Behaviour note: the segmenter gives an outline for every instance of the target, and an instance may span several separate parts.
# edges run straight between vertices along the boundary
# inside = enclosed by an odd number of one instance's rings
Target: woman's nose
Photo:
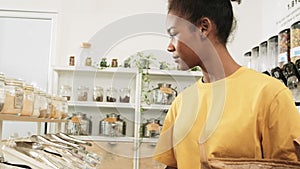
[[[172,52],[176,51],[175,50],[175,48],[172,43],[170,43],[167,48],[167,51]]]

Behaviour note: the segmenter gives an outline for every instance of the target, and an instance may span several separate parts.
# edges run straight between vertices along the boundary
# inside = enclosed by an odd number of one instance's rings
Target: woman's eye
[[[172,33],[171,35],[170,33],[170,38],[175,38],[177,35],[177,33]]]

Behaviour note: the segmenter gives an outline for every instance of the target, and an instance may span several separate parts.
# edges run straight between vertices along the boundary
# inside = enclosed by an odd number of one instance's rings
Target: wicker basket
[[[210,164],[202,164],[202,165],[201,169],[300,169],[300,162],[296,162],[277,160],[270,160],[264,159],[260,160],[250,159],[231,159],[216,158],[212,159],[209,159],[208,162]]]

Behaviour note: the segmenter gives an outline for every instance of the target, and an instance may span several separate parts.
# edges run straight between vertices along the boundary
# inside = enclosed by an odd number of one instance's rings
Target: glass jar
[[[34,92],[35,99],[34,100],[34,109],[32,115],[32,117],[38,117],[40,116],[40,112],[41,102],[40,103],[41,99],[41,91],[37,89],[35,89]]]
[[[9,114],[20,115],[23,105],[23,99],[24,95],[23,88],[23,82],[20,80],[8,78],[6,79],[5,80],[5,101],[2,113],[7,114]]]
[[[99,86],[95,86],[94,88],[93,95],[93,101],[102,102],[103,102],[104,92],[103,88]]]
[[[99,124],[99,134],[105,136],[112,136],[110,137],[119,136],[125,136],[126,134],[126,122],[119,117],[121,116],[115,113],[111,113],[106,115],[106,118],[102,119]]]
[[[90,119],[87,118],[86,114],[80,114],[82,117],[82,119],[80,123],[80,135],[91,135],[92,127],[91,128],[92,123]]]
[[[107,59],[106,58],[102,58],[100,63],[100,67],[104,68],[109,66],[107,64]]]
[[[75,56],[70,56],[69,59],[69,66],[75,66]]]
[[[63,119],[67,118],[68,114],[68,104],[67,99],[68,98],[64,97],[59,98],[61,99],[61,113],[62,111],[61,115],[62,115],[61,119]]]
[[[252,48],[251,53],[251,59],[252,57],[251,62],[251,68],[257,71],[259,71],[259,66],[258,68],[259,62],[259,46],[256,46]]]
[[[72,87],[68,85],[62,85],[60,88],[60,96],[62,97],[66,97],[68,101],[71,99],[72,89]]]
[[[52,101],[50,117],[52,119],[61,119],[62,116],[61,111],[61,102],[60,97],[56,96],[52,96]]]
[[[114,58],[113,60],[112,58],[111,67],[118,67],[118,60]]]
[[[268,43],[267,58],[269,66],[268,66],[270,69],[271,70],[277,66],[279,66],[278,63],[278,36],[276,36],[278,35],[274,36],[268,39]]]
[[[85,66],[92,66],[92,58],[91,57],[87,57],[85,61]]]
[[[291,44],[290,54],[291,60],[293,63],[296,63],[296,60],[300,59],[300,21],[297,22],[293,24],[292,24],[291,28],[291,32],[290,36]]]
[[[41,91],[40,90],[38,94],[39,98],[39,102],[38,100],[39,108],[38,107],[39,111],[39,118],[45,118],[47,117],[48,107],[48,103],[47,99],[46,95],[47,96],[45,92]],[[35,99],[36,101],[36,98]]]
[[[165,83],[158,83],[156,88],[152,89],[152,95],[153,103],[158,104],[171,104],[173,100],[174,100],[177,95],[177,91],[171,87],[171,84]]]
[[[79,86],[77,90],[77,100],[80,101],[87,101],[88,99],[88,94],[89,88],[85,86]]]
[[[4,106],[5,98],[5,77],[3,73],[0,73],[0,112],[2,112]]]
[[[118,94],[116,89],[112,87],[108,89],[107,88],[106,95],[106,101],[109,102],[116,102],[117,100],[117,96]]]
[[[50,94],[46,93],[47,108],[47,110],[45,118],[50,118],[52,111],[53,108],[52,103],[52,96]]]
[[[278,65],[281,69],[282,68],[284,64],[288,63],[290,60],[290,29],[286,29],[279,32],[278,37]]]
[[[153,119],[148,119],[146,123],[142,126],[144,126],[143,129],[143,136],[146,137],[154,138],[159,136],[162,128],[162,125],[161,125],[159,120],[152,118]]]
[[[75,121],[79,121],[74,119],[76,118],[76,113],[72,113],[72,116],[68,117],[67,120],[67,124],[65,126],[65,132],[68,134],[75,135],[79,135],[79,130],[77,133],[76,125]]]
[[[260,43],[259,48],[259,59],[258,61],[259,65],[259,69],[261,72],[265,72],[269,70],[269,69],[267,65],[268,65],[267,54],[267,41],[263,41],[265,42]]]
[[[120,93],[119,100],[122,104],[123,103],[129,103],[130,101],[130,89],[128,88],[123,88],[119,90],[119,95]]]

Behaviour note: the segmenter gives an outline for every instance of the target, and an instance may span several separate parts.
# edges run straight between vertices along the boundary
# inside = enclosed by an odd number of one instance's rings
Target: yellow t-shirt
[[[234,73],[225,79],[210,83],[202,83],[200,80],[177,96],[165,118],[163,129],[156,147],[154,155],[154,159],[163,163],[169,166],[177,167],[180,169],[200,169],[200,153],[203,153],[208,159],[213,158],[228,158],[277,159],[295,161],[297,160],[293,144],[293,139],[300,137],[300,115],[295,106],[293,98],[289,89],[284,86],[279,80],[245,67],[241,67]]]

